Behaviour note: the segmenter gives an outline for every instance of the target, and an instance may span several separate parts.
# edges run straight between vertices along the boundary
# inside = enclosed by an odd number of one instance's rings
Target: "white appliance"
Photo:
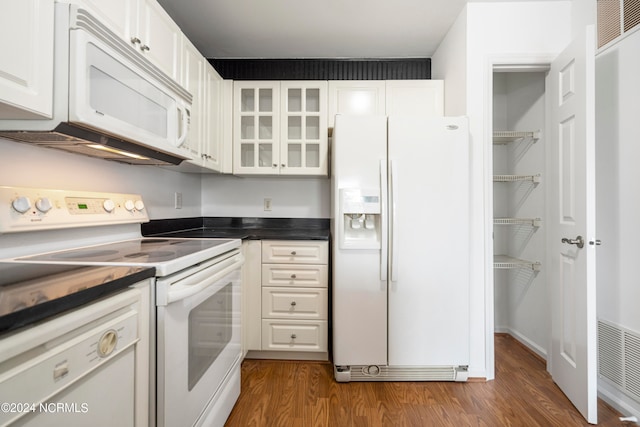
[[[158,321],[151,327],[156,351],[151,359],[153,390],[156,394],[151,411],[152,424],[162,427],[205,426],[223,426],[240,393],[241,332],[240,293],[240,271],[243,261],[239,239],[141,238],[139,224],[149,220],[141,196],[130,194],[101,193],[23,188],[0,187],[0,233],[9,233],[0,236],[9,250],[0,250],[0,256],[8,257],[7,261],[18,263],[155,267],[156,275],[152,304],[156,309],[151,318]],[[76,238],[69,240],[69,229],[73,229]]]
[[[0,135],[11,139],[131,164],[179,164],[185,157],[179,147],[185,142],[187,136],[192,96],[174,80],[165,74],[86,11],[74,5],[55,3],[54,70],[54,93],[53,118],[46,120],[0,120]]]
[[[336,381],[454,380],[466,382],[469,359],[469,144],[467,119],[463,117],[361,116],[336,115],[333,137],[332,157],[333,327],[333,359]]]
[[[0,336],[0,392],[4,404],[0,413],[0,425],[23,426],[61,425],[69,426],[108,425],[129,426],[148,425],[149,371],[149,279],[87,305],[81,305],[57,315],[49,315],[73,295],[82,300],[81,293],[98,292],[103,283],[127,276],[129,268],[119,267],[49,268],[0,263],[0,299],[4,304],[0,311],[0,318],[7,321],[18,318],[27,322],[37,321],[31,317],[35,310],[46,316],[40,321],[7,333],[5,328],[14,326],[3,322],[3,332]],[[38,293],[42,301],[32,301],[28,294]]]

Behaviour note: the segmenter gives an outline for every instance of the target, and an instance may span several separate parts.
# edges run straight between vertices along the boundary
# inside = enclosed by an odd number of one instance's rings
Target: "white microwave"
[[[53,115],[52,119],[0,120],[0,136],[20,141],[132,164],[178,164],[189,157],[181,148],[188,134],[192,95],[86,11],[74,5],[56,3],[55,16],[54,61],[54,96]]]

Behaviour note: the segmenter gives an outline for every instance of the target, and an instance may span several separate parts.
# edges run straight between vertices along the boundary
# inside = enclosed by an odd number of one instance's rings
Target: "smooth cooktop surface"
[[[169,238],[143,238],[93,246],[46,253],[18,258],[17,261],[37,261],[59,263],[78,263],[83,264],[90,263],[139,264],[154,264],[170,262],[177,259],[221,246],[232,241],[227,239],[191,239]]]
[[[127,287],[144,279],[154,276],[154,268],[124,266],[116,267],[92,267],[72,265],[59,265],[25,264],[6,262],[0,262],[0,333],[19,328],[44,319]]]

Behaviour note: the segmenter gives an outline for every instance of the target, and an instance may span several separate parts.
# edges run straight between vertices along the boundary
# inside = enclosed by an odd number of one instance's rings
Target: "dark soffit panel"
[[[355,59],[222,59],[210,58],[209,61],[224,79],[241,80],[395,80],[418,79],[431,79],[431,58],[392,59],[373,59],[369,60]]]

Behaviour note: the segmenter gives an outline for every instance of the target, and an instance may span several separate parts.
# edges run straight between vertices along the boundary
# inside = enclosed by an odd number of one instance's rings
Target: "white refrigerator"
[[[333,133],[332,156],[332,259],[333,361],[336,381],[418,381],[423,380],[466,381],[469,361],[469,228],[470,216],[468,123],[466,117],[366,116],[337,115]]]

